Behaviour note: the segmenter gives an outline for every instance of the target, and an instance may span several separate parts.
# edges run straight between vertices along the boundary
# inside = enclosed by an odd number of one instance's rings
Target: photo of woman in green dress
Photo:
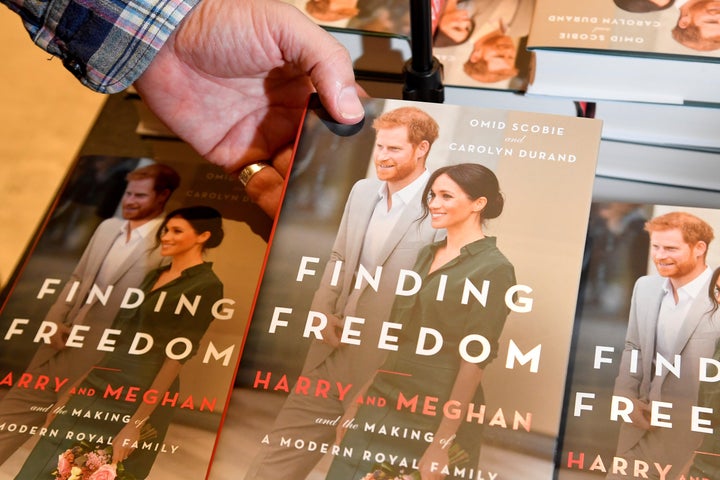
[[[496,246],[496,238],[486,235],[483,230],[486,221],[502,214],[504,200],[495,174],[485,166],[474,164],[459,164],[440,168],[432,174],[425,189],[424,218],[429,215],[434,228],[447,230],[447,238],[427,246],[420,251],[413,270],[423,280],[416,295],[396,297],[389,321],[403,326],[397,330],[397,350],[389,352],[385,362],[368,384],[362,398],[386,400],[385,406],[353,403],[341,421],[341,427],[351,419],[358,428],[339,429],[340,452],[352,451],[354,455],[335,455],[326,478],[330,480],[345,480],[369,478],[394,478],[386,476],[373,477],[379,458],[386,458],[391,471],[411,476],[398,478],[446,479],[466,477],[453,475],[453,466],[461,456],[468,471],[477,468],[481,441],[482,422],[466,421],[465,411],[470,407],[474,416],[484,404],[482,381],[484,369],[497,354],[498,341],[510,310],[506,304],[506,293],[515,283],[514,267]],[[442,347],[432,354],[419,354],[416,349],[421,333],[432,330],[442,335]],[[472,297],[463,300],[468,281],[487,294],[484,302]],[[446,415],[442,412],[445,404],[461,414]],[[425,406],[428,399],[435,407],[429,411]]]
[[[145,294],[142,303],[136,308],[121,310],[111,328],[117,332],[112,350],[75,385],[65,393],[51,411],[48,430],[61,432],[56,436],[48,435],[40,437],[16,478],[25,480],[36,479],[71,478],[73,461],[77,469],[77,455],[89,453],[78,447],[78,438],[92,439],[96,462],[106,462],[105,469],[116,469],[120,478],[142,479],[147,477],[159,451],[163,450],[163,441],[174,411],[183,400],[179,396],[179,374],[184,363],[195,354],[202,338],[213,319],[213,305],[223,297],[223,285],[212,269],[212,264],[203,260],[205,250],[220,245],[224,236],[221,213],[210,207],[194,206],[175,210],[166,216],[157,234],[161,254],[171,262],[149,273],[139,288]],[[142,332],[144,339],[151,338],[150,345],[133,343],[137,332]]]

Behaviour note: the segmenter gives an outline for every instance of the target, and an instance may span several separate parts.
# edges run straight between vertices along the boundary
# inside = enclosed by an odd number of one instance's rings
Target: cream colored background
[[[66,71],[58,59],[53,59],[33,44],[18,17],[4,6],[0,6],[0,107],[0,281],[5,282],[8,278],[75,156],[105,97],[84,87]]]

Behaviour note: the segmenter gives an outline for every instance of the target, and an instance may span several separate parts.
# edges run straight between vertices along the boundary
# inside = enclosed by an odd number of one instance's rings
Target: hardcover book
[[[603,139],[601,143],[597,169],[596,173],[605,177],[629,180],[646,183],[653,185],[676,186],[708,192],[717,192],[720,181],[720,173],[716,167],[720,158],[719,152],[667,147],[639,143],[623,142]]]
[[[601,127],[598,120],[544,114],[376,99],[365,101],[365,123],[351,127],[334,124],[314,100],[310,104],[299,138],[284,200],[275,228],[242,356],[234,402],[240,413],[222,433],[221,444],[228,438],[242,439],[243,456],[235,459],[238,476],[245,479],[286,478],[420,478],[419,470],[441,472],[449,478],[548,479],[553,475],[574,310]]]
[[[711,106],[691,105],[679,105],[637,102],[599,101],[595,103],[595,117],[603,121],[603,139],[647,144],[673,148],[693,149],[716,152],[720,151],[720,139],[717,134],[716,126],[720,124],[720,109]]]
[[[247,320],[265,252],[271,221],[248,199],[239,181],[194,154],[188,145],[178,142],[164,142],[156,158],[82,154],[74,164],[5,292],[0,319],[0,479],[206,478],[233,384]],[[86,145],[96,144],[97,132],[93,131]]]
[[[332,0],[328,1],[306,0],[283,0],[301,11],[311,20],[329,31],[350,53],[355,70],[371,76],[398,78],[402,73],[404,63],[411,58],[410,33],[410,3],[405,0]]]
[[[445,82],[447,85],[522,92],[526,90],[530,72],[531,58],[525,47],[530,27],[535,0],[447,0],[443,11],[439,18],[433,41],[433,53],[443,65]]]
[[[703,0],[595,0],[580,2],[569,0],[537,0],[527,46],[536,56],[528,93],[564,96],[586,100],[599,99],[663,103],[720,103],[714,79],[720,71],[720,33],[717,28],[718,11],[715,2]]]
[[[433,39],[433,54],[444,67],[444,83],[449,86],[482,88],[495,90],[524,91],[528,80],[530,57],[525,49],[526,38],[529,32],[534,0],[433,0],[430,4],[431,24]],[[302,11],[311,19],[331,32],[350,52],[356,70],[368,76],[383,74],[400,75],[405,62],[411,58],[410,2],[406,0],[285,0]]]
[[[625,193],[593,203],[590,217],[586,258],[578,301],[577,322],[570,363],[567,402],[557,478],[561,480],[638,478],[697,480],[718,478],[717,418],[718,340],[720,333],[720,321],[718,317],[720,248],[715,237],[720,219],[720,205],[715,194],[691,203],[680,195],[655,187],[655,192],[645,195],[646,199],[676,197],[685,205],[667,205],[642,201],[628,201]]]

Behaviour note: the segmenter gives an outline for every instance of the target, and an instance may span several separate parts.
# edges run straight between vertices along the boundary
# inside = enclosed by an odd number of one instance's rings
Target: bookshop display
[[[369,93],[364,122],[351,126],[335,123],[312,95],[298,135],[280,213],[272,220],[249,201],[238,178],[204,161],[160,122],[134,94],[112,95],[0,298],[0,479],[108,480],[162,479],[419,480],[423,471],[456,480],[720,480],[719,404],[720,364],[720,135],[720,1],[708,0],[431,0],[433,55],[444,65],[445,105],[402,101],[402,65],[411,58],[409,0],[286,0],[331,33],[350,51],[360,85]]]

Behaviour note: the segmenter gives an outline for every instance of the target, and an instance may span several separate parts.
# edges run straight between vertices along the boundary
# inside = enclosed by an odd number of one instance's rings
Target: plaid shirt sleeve
[[[19,15],[34,42],[48,52],[61,58],[64,66],[85,85],[94,90],[104,93],[115,93],[129,87],[144,71],[177,25],[200,0],[0,0]]]

